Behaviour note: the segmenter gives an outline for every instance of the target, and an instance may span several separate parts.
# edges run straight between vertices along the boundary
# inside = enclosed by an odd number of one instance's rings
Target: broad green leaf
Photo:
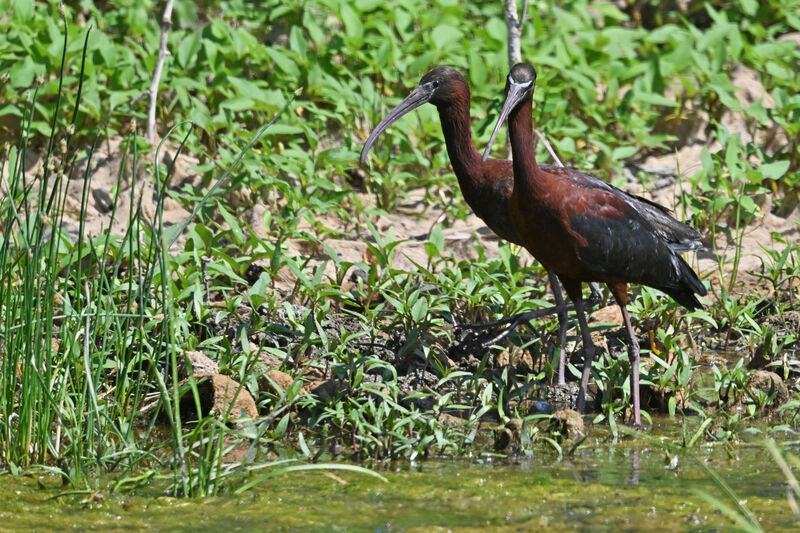
[[[7,105],[0,106],[0,116],[8,115],[12,115],[16,116],[21,117],[23,116],[22,112],[14,105],[10,104],[5,104]]]
[[[298,78],[300,75],[300,71],[295,61],[289,58],[283,51],[284,49],[277,47],[267,47],[266,51],[269,56],[282,71],[294,78]]]
[[[27,88],[32,86],[34,78],[37,74],[43,72],[43,68],[35,64],[30,56],[26,56],[25,58],[14,63],[9,72],[11,86],[17,88]]]
[[[633,146],[621,146],[613,149],[611,156],[612,160],[623,160],[627,159],[631,157],[638,152],[638,148]]]
[[[369,12],[374,10],[384,5],[386,3],[382,0],[356,0],[355,5],[361,13]]]
[[[787,172],[790,165],[790,160],[780,160],[763,164],[758,168],[765,179],[779,180]]]
[[[202,45],[199,34],[196,32],[192,32],[185,36],[181,41],[178,47],[176,55],[178,64],[185,69],[189,69],[202,47]]]
[[[344,3],[341,8],[341,17],[344,24],[347,37],[359,39],[363,37],[363,25],[360,17],[349,4]]]
[[[653,105],[674,107],[678,107],[679,104],[673,100],[664,96],[655,93],[643,92],[637,92],[634,97],[637,101]]]
[[[419,298],[412,307],[411,312],[411,317],[413,321],[419,323],[426,317],[428,310],[427,300],[424,298]]]
[[[431,33],[431,38],[435,46],[439,49],[444,49],[459,40],[463,36],[463,32],[453,26],[441,24],[435,27]]]
[[[306,40],[301,28],[298,26],[293,26],[290,31],[289,36],[290,46],[292,50],[296,52],[301,59],[306,60]]]
[[[252,109],[255,105],[255,103],[252,99],[247,97],[237,96],[238,97],[229,98],[223,101],[220,105],[220,107],[234,111],[240,111]]]

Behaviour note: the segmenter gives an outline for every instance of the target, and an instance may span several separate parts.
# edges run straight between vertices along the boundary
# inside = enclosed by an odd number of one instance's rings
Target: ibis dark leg
[[[625,304],[620,304],[621,310],[628,337],[628,353],[631,365],[631,394],[633,401],[633,407],[634,425],[641,426],[639,377],[640,355],[638,341],[631,325],[629,314]]]
[[[590,333],[587,320],[585,315],[583,301],[579,298],[575,300],[575,308],[582,336],[584,352],[584,365],[581,378],[580,387],[576,408],[579,413],[583,413],[585,405],[589,379],[594,355],[594,345]]]
[[[568,319],[566,310],[558,311],[559,331],[559,339],[557,347],[558,353],[557,385],[565,385],[565,371],[566,349],[566,337],[568,325]],[[564,300],[558,278],[552,271],[548,271],[549,282],[556,301],[556,306],[564,306]]]

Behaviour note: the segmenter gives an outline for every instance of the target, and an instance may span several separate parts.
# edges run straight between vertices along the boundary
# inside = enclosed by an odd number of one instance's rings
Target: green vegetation
[[[521,419],[521,430],[505,453],[566,455],[582,445],[564,446],[535,408],[552,376],[556,321],[552,316],[486,347],[497,331],[470,333],[455,327],[548,305],[544,271],[521,250],[471,235],[453,240],[451,229],[469,214],[449,165],[435,109],[425,105],[382,135],[370,155],[369,169],[356,166],[361,143],[373,126],[435,65],[450,64],[465,73],[473,91],[473,133],[480,147],[487,139],[499,108],[507,64],[502,2],[267,1],[257,8],[245,0],[175,3],[156,115],[159,141],[149,144],[142,136],[161,29],[162,2],[72,2],[60,16],[58,3],[0,1],[0,426],[0,468],[16,475],[43,467],[77,490],[132,491],[151,483],[176,496],[196,496],[244,490],[275,475],[326,465],[365,473],[389,460],[486,452],[493,446],[490,430]],[[800,12],[797,0],[690,2],[683,13],[653,2],[606,3],[577,0],[562,7],[531,1],[522,40],[523,59],[539,68],[534,121],[566,163],[614,182],[654,188],[660,177],[643,163],[649,157],[688,162],[678,170],[678,213],[703,231],[714,258],[701,272],[710,289],[706,309],[688,313],[648,288],[633,288],[631,307],[640,336],[653,340],[642,375],[648,413],[700,421],[678,446],[689,449],[702,442],[733,446],[742,435],[796,436],[800,399],[797,389],[800,267],[797,208],[800,191]],[[611,350],[596,361],[594,419],[619,437],[629,405],[628,364],[614,335],[617,325],[598,324]],[[246,408],[219,399],[211,377],[187,370],[186,353],[208,355],[241,396],[253,395],[258,417],[251,421]],[[770,449],[791,487],[796,458]],[[770,370],[783,380],[754,383],[755,368]],[[793,231],[769,231],[767,217],[787,222]],[[755,228],[767,233],[749,252],[744,244]],[[401,231],[401,219],[422,229],[423,237]],[[755,529],[751,515],[739,515],[741,527]],[[748,254],[759,254],[759,266],[746,266]]]

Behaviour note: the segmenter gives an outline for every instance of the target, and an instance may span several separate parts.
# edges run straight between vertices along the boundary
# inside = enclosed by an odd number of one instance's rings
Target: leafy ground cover
[[[560,456],[576,445],[549,424],[552,407],[569,406],[570,392],[551,387],[556,322],[548,318],[492,344],[497,331],[465,331],[456,325],[492,319],[548,304],[544,271],[523,251],[492,238],[465,205],[450,169],[434,108],[426,105],[383,134],[364,168],[357,166],[360,144],[374,125],[433,65],[450,64],[466,72],[472,88],[475,142],[485,143],[498,109],[507,65],[503,5],[498,2],[267,2],[262,10],[237,0],[175,4],[157,111],[158,140],[148,144],[141,135],[160,36],[160,2],[82,2],[67,6],[0,1],[1,180],[0,227],[0,464],[14,474],[36,466],[56,472],[76,488],[96,488],[110,471],[120,492],[163,479],[172,495],[204,495],[248,486],[283,468],[287,455],[304,463],[389,460],[498,451],[513,456],[544,447]],[[691,260],[711,289],[705,309],[688,313],[649,289],[635,289],[632,307],[643,346],[650,346],[642,376],[648,412],[702,420],[683,442],[735,443],[743,432],[797,436],[800,255],[798,218],[800,115],[800,19],[795,1],[688,3],[681,10],[648,4],[575,1],[564,7],[532,2],[523,32],[522,57],[539,68],[535,122],[565,162],[669,205],[704,232],[708,251]],[[591,421],[622,435],[629,397],[627,364],[616,317],[603,307],[593,317],[603,354],[595,366]],[[571,332],[572,377],[579,376],[578,335]]]

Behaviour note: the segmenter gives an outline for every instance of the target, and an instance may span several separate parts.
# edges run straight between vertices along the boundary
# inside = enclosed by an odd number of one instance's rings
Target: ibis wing
[[[571,229],[585,239],[586,245],[578,248],[580,259],[584,267],[589,271],[609,277],[619,278],[654,286],[659,285],[660,281],[676,278],[679,270],[675,262],[677,256],[649,222],[635,210],[624,204],[620,207],[613,204],[604,205],[600,204],[592,205],[590,209],[574,212],[569,219]]]
[[[694,271],[670,246],[648,220],[627,204],[618,204],[613,201],[608,206],[600,202],[591,204],[585,210],[575,210],[569,218],[570,228],[584,239],[585,245],[578,247],[579,258],[583,267],[588,271],[606,278],[617,279],[644,284],[664,292],[689,309],[700,308],[701,304],[694,294],[706,295],[706,290]]]
[[[669,247],[678,252],[696,250],[702,248],[701,240],[702,236],[697,230],[674,218],[671,210],[657,203],[637,195],[630,194],[595,177],[570,168],[541,165],[547,172],[555,174],[573,183],[582,189],[602,191],[622,201],[635,211],[650,223],[657,234]]]

